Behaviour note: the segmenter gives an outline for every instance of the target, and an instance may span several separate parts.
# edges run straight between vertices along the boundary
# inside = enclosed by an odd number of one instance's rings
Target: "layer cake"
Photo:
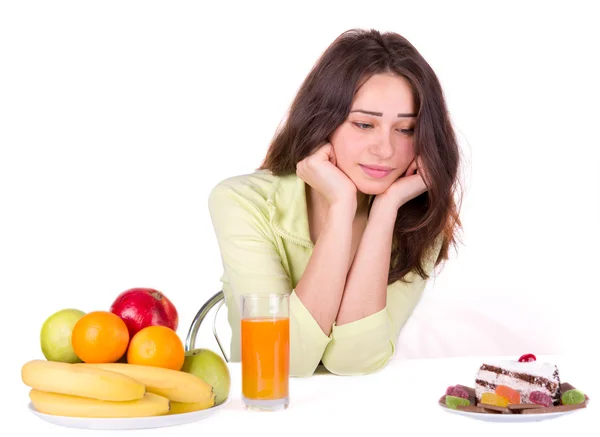
[[[517,391],[520,395],[520,403],[529,404],[539,403],[540,393],[548,396],[553,405],[559,405],[561,396],[559,371],[556,365],[548,362],[539,362],[533,357],[523,356],[517,360],[500,360],[485,362],[481,365],[477,373],[475,383],[475,394],[477,402],[481,402],[483,393],[496,393],[499,386],[504,386]],[[531,399],[531,393],[535,393]]]

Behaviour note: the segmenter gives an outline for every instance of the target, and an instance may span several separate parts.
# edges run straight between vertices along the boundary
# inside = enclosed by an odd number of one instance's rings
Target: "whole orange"
[[[119,316],[107,311],[95,311],[87,314],[79,319],[73,328],[71,341],[74,352],[83,362],[90,363],[109,363],[118,361],[125,353],[127,349],[129,341],[129,333],[126,324]]]
[[[159,325],[145,327],[134,335],[130,342],[127,354],[127,362],[130,364],[145,365],[172,369],[175,370],[181,370],[185,359],[185,351],[182,341],[174,330],[165,326]]]

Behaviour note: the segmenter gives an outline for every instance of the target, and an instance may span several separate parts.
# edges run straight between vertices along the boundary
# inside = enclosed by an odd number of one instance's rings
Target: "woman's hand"
[[[376,196],[373,204],[385,204],[397,211],[402,205],[427,191],[427,187],[422,176],[424,172],[421,159],[417,156],[411,163],[405,173],[401,176],[383,193]]]
[[[336,165],[336,157],[331,143],[325,143],[312,154],[298,163],[296,167],[296,172],[298,176],[314,189],[326,198],[330,205],[334,205],[344,203],[351,204],[352,202],[356,203],[356,198],[357,190],[354,184]]]

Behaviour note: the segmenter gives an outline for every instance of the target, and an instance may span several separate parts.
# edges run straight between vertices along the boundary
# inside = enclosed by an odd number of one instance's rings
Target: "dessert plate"
[[[586,409],[589,402],[589,397],[585,394],[585,402],[578,405],[562,405],[554,407],[541,408],[537,409],[530,409],[531,413],[523,413],[515,412],[511,413],[470,411],[450,408],[445,403],[445,395],[440,398],[438,402],[441,407],[448,412],[469,417],[478,420],[497,422],[534,422],[551,419],[555,418]],[[570,383],[561,383],[562,392],[574,388]],[[474,391],[471,387],[461,386],[472,393]]]
[[[573,409],[573,410],[549,413],[527,414],[512,414],[490,413],[486,413],[463,411],[450,408],[440,402],[441,407],[448,412],[469,417],[473,419],[492,422],[534,422],[556,418],[568,414],[577,412],[585,409],[586,408]]]
[[[88,418],[59,416],[42,413],[36,410],[33,405],[29,402],[28,407],[31,412],[39,418],[55,425],[71,428],[102,430],[126,430],[156,428],[180,425],[195,422],[209,417],[215,414],[229,402],[225,402],[217,406],[194,412],[184,413],[169,415],[147,417],[129,418]]]

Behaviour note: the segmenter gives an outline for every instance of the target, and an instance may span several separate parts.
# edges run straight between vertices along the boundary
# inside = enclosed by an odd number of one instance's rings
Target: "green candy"
[[[470,405],[470,401],[467,399],[460,397],[453,396],[449,395],[446,395],[445,400],[446,405],[450,408],[455,409],[460,405],[465,406],[466,406]]]
[[[585,401],[585,394],[581,391],[576,389],[572,389],[567,391],[562,394],[561,400],[564,405],[580,404]]]

